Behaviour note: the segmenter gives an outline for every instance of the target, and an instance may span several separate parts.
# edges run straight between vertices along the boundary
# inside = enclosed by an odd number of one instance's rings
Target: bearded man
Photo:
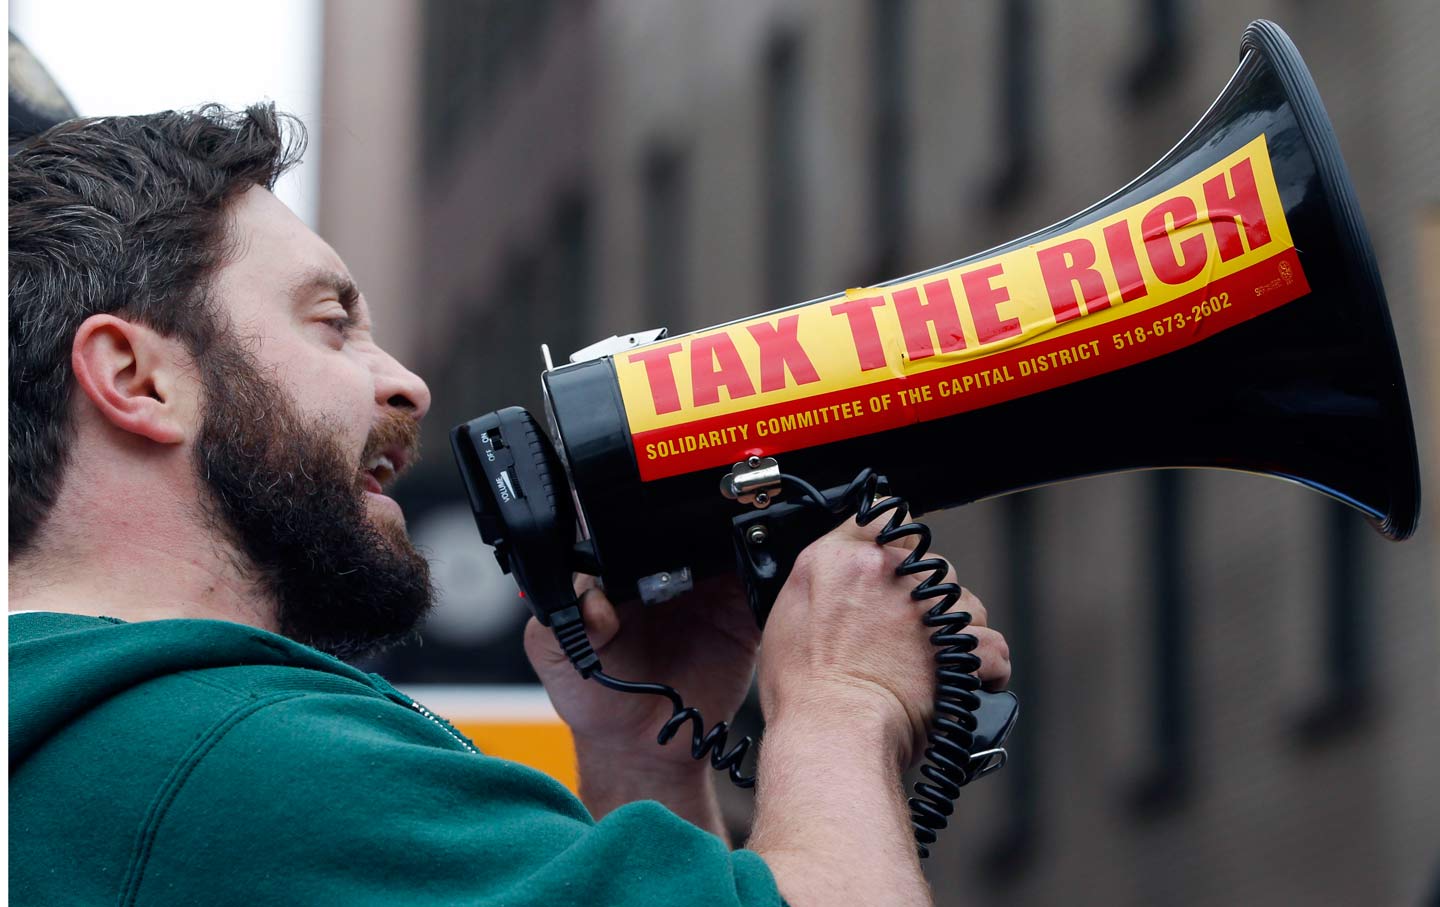
[[[658,749],[648,737],[668,714],[581,682],[538,625],[526,633],[528,654],[576,739],[583,803],[545,775],[480,753],[451,726],[380,679],[345,662],[409,636],[431,602],[430,575],[385,487],[415,459],[418,424],[431,403],[428,387],[376,344],[367,304],[339,257],[268,191],[301,151],[300,132],[269,107],[68,121],[26,141],[10,158],[10,895],[23,904],[728,904],[909,903],[927,900],[898,784],[922,736],[933,692],[931,649],[908,593],[916,581],[893,575],[903,554],[850,523],[807,549],[773,611],[757,666],[768,726],[751,849],[731,851],[720,823],[710,771],[677,745]],[[742,602],[729,595],[625,624],[600,591],[584,595],[586,621],[598,649],[617,674],[668,681],[709,714],[733,713],[756,667],[759,637]],[[1001,686],[1009,673],[1007,652],[970,595],[983,680]]]

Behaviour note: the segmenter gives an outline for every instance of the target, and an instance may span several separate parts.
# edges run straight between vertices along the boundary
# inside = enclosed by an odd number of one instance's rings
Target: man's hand
[[[651,607],[633,602],[615,607],[588,576],[577,579],[585,628],[607,674],[624,680],[661,682],[676,688],[688,705],[699,709],[708,727],[732,718],[744,700],[753,677],[760,634],[737,579],[728,577],[707,581],[686,596]],[[656,736],[673,711],[664,697],[620,693],[579,677],[549,631],[532,618],[525,631],[526,652],[558,712],[575,736],[583,799],[597,817],[630,800],[652,797],[699,825],[721,834],[708,762],[691,759],[691,727],[688,722],[665,747],[657,746]]]
[[[589,576],[577,579],[585,628],[607,674],[624,680],[663,682],[678,690],[687,704],[701,710],[709,725],[731,718],[742,704],[753,675],[760,634],[737,580],[727,577],[709,581],[679,599],[648,607],[634,601],[615,607]],[[654,742],[662,724],[671,717],[671,705],[663,697],[622,694],[580,677],[559,648],[552,633],[532,618],[525,631],[525,651],[560,714],[578,740],[588,745],[634,750],[640,742],[674,762],[690,762],[688,729],[662,750]]]
[[[922,577],[896,577],[895,570],[908,554],[904,540],[882,547],[874,542],[882,523],[860,528],[852,519],[803,551],[768,620],[759,667],[759,684],[767,725],[759,776],[757,811],[749,846],[766,858],[787,901],[797,907],[844,902],[871,904],[925,904],[931,901],[917,858],[900,784],[903,769],[914,761],[933,711],[936,651],[920,618],[928,607],[909,598]],[[987,687],[1002,687],[1009,677],[1008,651],[1002,637],[985,626],[988,616],[978,599],[966,592],[953,610],[970,611],[982,665],[978,673]]]
[[[852,519],[805,549],[778,598],[767,627],[760,665],[761,707],[770,723],[792,709],[830,708],[843,715],[856,710],[881,718],[888,737],[898,741],[897,757],[905,768],[922,752],[933,705],[937,649],[928,640],[933,631],[920,620],[936,600],[916,603],[909,594],[927,574],[899,578],[895,572],[917,542],[912,536],[881,547],[875,541],[884,520],[861,529]],[[951,612],[968,611],[973,619],[965,632],[976,637],[981,666],[977,673],[986,689],[1003,689],[1010,677],[1009,650],[1002,635],[989,627],[985,605],[970,590],[964,590]],[[944,580],[955,580],[952,567]]]
[[[914,539],[881,546],[874,541],[881,523],[860,529],[852,519],[802,552],[769,618],[760,666],[761,698],[768,723],[752,847],[765,854],[791,903],[805,904],[856,878],[855,866],[874,864],[879,848],[896,861],[892,872],[866,873],[862,890],[921,901],[927,895],[910,838],[899,774],[920,752],[933,705],[935,652],[921,618],[927,607],[909,598],[920,578],[894,575]],[[578,676],[548,630],[532,620],[526,630],[526,650],[560,715],[574,731],[584,800],[597,818],[625,802],[650,797],[723,837],[709,764],[691,759],[689,724],[664,748],[654,738],[672,712],[668,699],[617,693]],[[744,699],[754,671],[760,635],[735,579],[715,580],[682,599],[649,608],[634,603],[615,608],[587,577],[578,582],[586,630],[607,674],[628,680],[667,682],[704,715],[707,728],[732,717]],[[1002,636],[989,628],[985,606],[967,590],[953,610],[969,610],[982,664],[977,674],[988,689],[1002,688],[1010,675],[1009,653]]]

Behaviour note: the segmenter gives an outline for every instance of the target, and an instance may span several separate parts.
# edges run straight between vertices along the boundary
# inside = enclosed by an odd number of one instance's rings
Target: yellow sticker
[[[1209,168],[1150,199],[1060,235],[886,286],[846,291],[844,295],[661,341],[615,357],[615,367],[643,480],[734,463],[748,455],[778,453],[973,409],[1121,368],[1193,343],[1308,292],[1292,242],[1263,134]]]

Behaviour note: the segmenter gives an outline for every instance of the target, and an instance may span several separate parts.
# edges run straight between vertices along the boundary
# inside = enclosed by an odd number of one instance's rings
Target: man
[[[900,775],[917,751],[933,694],[933,651],[896,567],[903,554],[850,523],[808,548],[771,614],[757,668],[767,728],[750,850],[729,851],[708,770],[680,745],[656,747],[652,738],[669,707],[581,682],[546,633],[531,626],[526,650],[576,740],[584,805],[544,775],[479,753],[450,726],[382,681],[341,662],[409,635],[431,601],[428,574],[385,487],[414,460],[417,425],[431,403],[428,387],[376,345],[366,303],[337,255],[267,191],[300,151],[271,107],[66,122],[22,145],[10,163],[11,896],[21,903],[649,904],[918,903],[927,900],[901,795]],[[582,599],[592,639],[615,675],[669,681],[712,717],[737,709],[757,663],[758,634],[742,604],[721,591],[704,607],[674,607],[625,622],[597,589]],[[968,593],[986,683],[1002,686],[1010,671],[1002,637],[985,627],[985,609]]]

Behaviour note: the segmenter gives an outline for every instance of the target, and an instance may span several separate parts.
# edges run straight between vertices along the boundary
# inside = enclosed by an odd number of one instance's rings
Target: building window
[[[911,0],[872,0],[872,116],[870,198],[871,259],[870,272],[861,282],[867,285],[902,276],[907,238],[910,139],[907,115],[908,87],[906,51],[909,45],[911,13]]]
[[[1319,571],[1324,580],[1319,658],[1322,686],[1312,704],[1302,713],[1299,729],[1302,739],[1317,743],[1360,730],[1373,695],[1372,634],[1370,627],[1375,618],[1364,591],[1365,581],[1364,545],[1368,531],[1362,518],[1346,505],[1326,501],[1324,555]]]
[[[1010,757],[1000,779],[1006,787],[1007,804],[1003,810],[1007,822],[989,848],[985,864],[992,875],[1007,882],[1017,880],[1034,861],[1042,819],[1043,779],[1037,765],[1042,746],[1034,742],[1042,740],[1044,716],[1041,691],[1047,683],[1042,674],[1047,660],[1040,651],[1038,577],[1037,565],[1045,560],[1039,556],[1037,508],[1039,497],[1033,493],[1017,493],[1005,497],[1001,516],[1008,569],[1005,590],[1006,614],[1004,631],[1012,653],[1013,675],[1009,687],[1020,700],[1022,715],[1006,744]]]
[[[642,167],[644,253],[644,280],[643,289],[644,329],[667,327],[674,334],[692,329],[687,282],[689,278],[689,198],[685,155],[677,149],[657,146],[646,155]]]
[[[536,343],[548,343],[556,365],[567,363],[569,355],[595,339],[588,334],[594,328],[589,322],[595,305],[589,205],[583,193],[573,192],[562,195],[555,209],[545,271],[538,309],[542,316]]]
[[[1186,478],[1180,470],[1159,470],[1148,476],[1153,523],[1150,534],[1151,594],[1151,692],[1149,725],[1152,762],[1134,792],[1133,805],[1142,816],[1165,813],[1185,803],[1190,790],[1193,737],[1191,698],[1193,648],[1190,637],[1191,599],[1186,569]]]
[[[1138,106],[1159,98],[1177,83],[1182,72],[1184,48],[1182,37],[1180,0],[1137,0],[1136,21],[1144,23],[1145,38],[1138,54],[1128,66],[1122,77],[1121,89],[1131,103]]]
[[[1006,0],[1001,17],[997,81],[999,89],[996,93],[1000,162],[985,191],[987,204],[993,209],[1003,209],[1016,203],[1030,186],[1037,152],[1035,122],[1035,49],[1036,19],[1031,0]]]
[[[427,165],[434,166],[444,162],[467,130],[490,119],[502,87],[518,68],[533,57],[552,12],[553,0],[425,0],[423,11],[423,53],[420,58],[422,89],[422,154]]]
[[[782,35],[772,41],[765,55],[763,121],[762,131],[764,220],[762,257],[765,284],[763,298],[771,309],[800,302],[800,277],[803,273],[802,251],[804,195],[801,110],[802,106],[801,64],[799,41],[792,35]]]

